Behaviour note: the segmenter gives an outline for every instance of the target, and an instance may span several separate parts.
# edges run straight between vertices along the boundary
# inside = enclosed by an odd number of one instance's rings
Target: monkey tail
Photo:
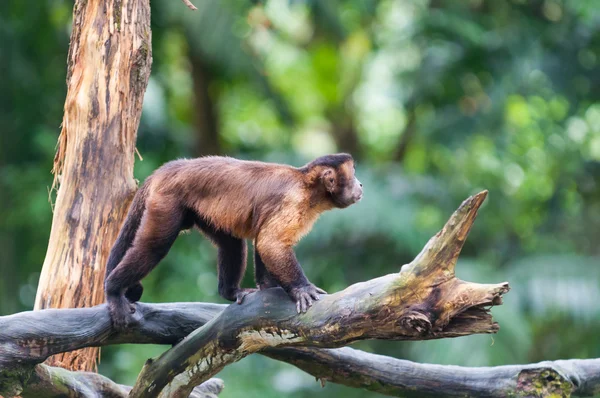
[[[146,206],[145,204],[148,193],[148,180],[138,190],[135,195],[126,217],[126,219],[122,226],[118,236],[111,250],[106,267],[105,281],[109,276],[110,274],[119,263],[125,255],[127,251],[131,246],[140,224]]]

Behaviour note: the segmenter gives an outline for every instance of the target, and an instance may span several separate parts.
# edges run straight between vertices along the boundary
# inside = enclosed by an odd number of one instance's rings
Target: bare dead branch
[[[517,397],[524,387],[516,385],[517,376],[523,371],[520,380],[535,375],[529,368],[539,368],[545,371],[555,370],[560,374],[561,378],[538,379],[542,386],[557,380],[568,384],[573,396],[591,396],[600,393],[600,359],[544,362],[538,364],[480,368],[421,364],[363,352],[349,348],[331,349],[309,348],[268,348],[260,353],[275,359],[291,363],[319,379],[358,388],[363,388],[390,396],[439,396],[467,394],[474,397],[503,397],[513,390]],[[57,341],[57,347],[66,350],[96,345],[128,343],[173,344],[223,311],[226,305],[204,303],[139,304],[137,309],[144,314],[144,321],[126,335],[102,332],[110,322],[105,305],[92,308],[65,310],[47,310],[21,313],[7,317],[0,317],[0,359],[9,359],[0,363],[0,394],[10,397],[23,389],[18,373],[25,379],[32,373],[16,372],[15,366],[9,366],[31,356],[41,363],[44,359],[31,341],[43,337],[35,333],[47,333],[42,326],[27,336],[23,332],[17,340],[12,338],[19,329],[25,330],[31,325],[43,325],[49,321],[62,319],[67,321],[48,324],[48,342],[66,335],[64,341]],[[90,329],[87,343],[68,344],[69,340],[85,340],[83,333],[71,330],[77,319],[83,323],[78,327],[82,329],[93,323],[86,320],[91,319],[98,321],[99,327]],[[55,387],[38,383],[35,391],[44,391],[45,396],[51,397]],[[18,388],[12,395],[7,388],[12,380]],[[46,343],[50,348],[47,353],[58,352],[52,343]],[[22,343],[20,352],[18,341]]]
[[[229,364],[268,347],[313,346],[332,348],[363,339],[418,340],[452,337],[477,333],[495,333],[498,329],[486,307],[501,304],[501,296],[509,290],[508,283],[486,285],[467,282],[457,279],[454,274],[455,263],[480,206],[487,195],[486,190],[465,200],[440,232],[433,237],[414,261],[403,267],[400,272],[353,285],[340,292],[322,297],[307,313],[298,315],[293,304],[282,289],[270,289],[248,296],[242,306],[231,305],[210,322],[192,333],[184,340],[155,360],[147,361],[130,395],[134,397],[170,397],[171,383],[186,384],[191,388],[207,379]]]
[[[281,348],[263,350],[262,354],[294,365],[324,382],[329,381],[353,387],[366,389],[386,395],[410,398],[445,397],[484,397],[531,396],[535,397],[550,396],[565,397],[572,396],[592,396],[600,393],[600,359],[546,361],[535,364],[488,367],[468,367],[422,364],[364,352],[345,347],[338,349]]]
[[[126,343],[176,344],[192,332],[191,336],[157,360],[148,363],[141,375],[161,374],[164,363],[176,363],[182,346],[203,353],[207,341],[226,358],[220,362],[214,360],[207,368],[194,354],[187,364],[195,364],[202,377],[251,352],[260,352],[273,358],[292,363],[321,379],[398,396],[433,396],[454,391],[476,396],[532,395],[532,388],[549,393],[560,388],[575,395],[588,395],[600,392],[600,360],[577,360],[546,362],[530,365],[489,368],[466,368],[451,366],[423,365],[365,353],[353,349],[293,348],[273,348],[269,346],[301,345],[338,346],[360,339],[375,338],[416,340],[460,336],[472,333],[495,333],[498,329],[486,308],[498,303],[508,284],[482,285],[459,280],[454,277],[454,264],[485,192],[465,201],[440,233],[428,243],[421,254],[400,272],[355,285],[341,292],[325,297],[306,314],[298,316],[292,303],[281,289],[270,289],[253,295],[241,306],[198,303],[137,304],[137,324],[124,334],[113,330],[106,305],[89,308],[35,311],[0,317],[0,393],[6,397],[23,392],[44,391],[45,396],[53,396],[55,390],[76,380],[80,389],[87,384],[98,389],[116,389],[111,381],[100,376],[73,373],[39,364],[52,354],[92,346]],[[202,379],[193,374],[188,378],[179,376],[164,384],[163,396],[185,396]],[[60,384],[53,387],[43,380]]]
[[[30,388],[40,391],[47,388],[46,393],[37,396],[52,396],[54,390],[43,380],[53,380],[67,388],[72,382],[81,387],[94,386],[99,390],[114,388],[101,379],[90,378],[58,368],[48,367],[40,368],[40,364],[50,356],[59,353],[72,351],[80,348],[129,343],[174,344],[221,312],[227,305],[200,303],[151,304],[137,303],[137,311],[142,320],[138,325],[124,333],[118,333],[113,330],[108,310],[105,304],[89,308],[67,309],[52,309],[24,312],[8,316],[0,317],[0,396],[10,397],[25,392]],[[51,371],[54,376],[71,375],[63,382],[58,378],[42,377]],[[30,384],[35,373],[40,381],[34,385]],[[87,396],[81,393],[75,396]],[[81,376],[85,382],[82,386]]]
[[[87,398],[105,397],[118,398],[126,398],[131,390],[130,386],[120,385],[101,375],[91,372],[76,372],[57,367],[40,364],[34,367],[34,371],[20,394],[24,398],[33,397],[56,398],[70,397]],[[214,398],[223,390],[224,384],[221,379],[210,379],[193,390],[185,397],[196,398]]]

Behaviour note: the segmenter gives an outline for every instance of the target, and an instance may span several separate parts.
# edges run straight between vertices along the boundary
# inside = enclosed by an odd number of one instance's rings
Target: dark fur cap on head
[[[333,154],[322,156],[312,161],[301,168],[301,171],[307,172],[314,167],[318,166],[329,167],[337,168],[348,161],[353,161],[352,155],[345,153],[339,153],[337,154]]]

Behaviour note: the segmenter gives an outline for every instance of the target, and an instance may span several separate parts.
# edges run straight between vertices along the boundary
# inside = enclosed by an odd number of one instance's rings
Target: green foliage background
[[[461,278],[483,282],[510,281],[512,288],[503,306],[492,310],[501,327],[499,334],[426,342],[362,342],[358,348],[422,362],[480,366],[569,358],[600,358],[600,139],[600,8],[595,0],[487,0],[444,1],[390,0],[269,0],[261,4],[239,0],[197,0],[198,12],[191,12],[178,1],[154,0],[152,6],[154,64],[139,132],[138,148],[144,160],[136,162],[135,175],[140,181],[166,160],[214,153],[300,165],[318,155],[340,150],[352,152],[358,160],[358,175],[365,185],[365,200],[349,209],[325,214],[298,247],[298,256],[310,280],[331,292],[366,279],[393,272],[412,259],[464,198],[484,188],[490,191],[456,269]],[[0,2],[0,255],[0,315],[31,309],[51,226],[50,171],[62,116],[72,1],[40,0],[34,6],[26,2]],[[144,301],[221,301],[216,292],[216,252],[197,232],[181,236],[165,260],[147,280]],[[317,393],[360,398],[370,393],[329,384],[323,390],[311,377],[292,367],[254,355],[221,372],[227,386],[222,397],[307,397]],[[99,371],[119,382],[132,384],[145,359],[166,350],[163,346],[123,346],[104,349]],[[253,274],[249,271],[245,283],[250,286]]]

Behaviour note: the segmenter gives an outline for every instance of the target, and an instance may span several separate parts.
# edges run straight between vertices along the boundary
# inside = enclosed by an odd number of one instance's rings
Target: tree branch
[[[35,311],[0,317],[0,394],[7,396],[45,391],[43,396],[50,396],[72,379],[99,389],[114,388],[114,383],[97,375],[90,381],[87,375],[38,365],[51,355],[84,347],[126,343],[176,344],[189,334],[194,333],[156,361],[149,363],[142,374],[165,369],[157,365],[194,341],[202,351],[196,336],[203,334],[209,341],[220,343],[213,349],[227,357],[218,364],[212,356],[211,370],[198,368],[205,376],[241,355],[260,350],[265,355],[294,364],[319,378],[357,387],[362,387],[388,395],[429,396],[454,391],[466,391],[473,396],[504,396],[511,391],[524,396],[534,388],[550,391],[559,387],[576,395],[587,395],[600,392],[600,360],[578,360],[547,362],[531,365],[471,369],[453,366],[423,365],[365,353],[353,349],[291,348],[273,348],[268,346],[291,344],[300,345],[334,346],[365,338],[382,338],[415,340],[466,335],[472,333],[495,333],[498,329],[487,310],[488,305],[499,304],[499,298],[508,288],[507,284],[481,285],[460,281],[454,277],[454,268],[460,249],[473,222],[477,209],[485,197],[484,192],[465,201],[440,233],[430,240],[420,255],[400,272],[355,285],[337,294],[325,297],[306,314],[297,316],[293,305],[281,289],[271,289],[252,295],[242,306],[198,303],[136,304],[137,324],[123,334],[113,330],[106,305],[89,308]],[[193,375],[189,378],[177,376],[162,393],[172,396],[185,396],[201,379]],[[249,324],[254,328],[228,327]],[[62,382],[60,375],[70,375]],[[208,330],[218,333],[209,337]],[[195,365],[191,359],[185,366]]]
[[[480,206],[488,194],[484,191],[464,201],[442,230],[429,241],[421,253],[399,272],[354,285],[340,292],[322,297],[307,313],[298,315],[293,304],[282,289],[270,289],[248,296],[241,306],[231,305],[215,318],[155,360],[149,360],[143,368],[131,393],[131,397],[145,397],[172,396],[170,384],[194,386],[206,380],[229,364],[268,347],[304,346],[337,347],[365,339],[418,340],[460,336],[476,333],[495,333],[498,329],[486,307],[501,304],[501,296],[508,291],[508,283],[484,285],[462,281],[454,276],[454,266]]]
[[[488,367],[468,367],[422,364],[364,352],[345,347],[340,349],[270,348],[261,352],[268,357],[292,364],[324,382],[329,381],[357,388],[361,388],[387,395],[413,398],[467,396],[471,397],[546,396],[591,396],[600,393],[600,359],[546,361],[535,364]]]
[[[589,396],[600,393],[600,359],[573,360],[484,368],[474,368],[421,364],[368,353],[349,348],[331,349],[307,348],[268,348],[261,353],[271,358],[290,363],[320,379],[357,388],[363,388],[390,396],[437,396],[462,392],[470,396],[503,397],[515,390],[519,394],[518,376],[521,372],[532,368],[551,369],[561,375],[554,380],[538,379],[542,387],[546,388],[556,380],[567,383],[573,396]],[[43,361],[45,357],[33,341],[43,337],[48,340],[46,355],[88,346],[132,343],[173,344],[221,313],[228,306],[207,303],[147,304],[138,303],[138,310],[144,314],[144,321],[125,335],[103,331],[110,328],[110,320],[105,305],[84,309],[48,310],[22,313],[0,318],[0,394],[8,397],[23,392],[22,378],[33,381],[29,373],[16,372],[14,364],[24,361],[30,357],[35,358],[30,364]],[[56,387],[36,381],[36,385],[25,384],[25,392],[44,392],[44,396],[52,397]],[[86,343],[82,333],[72,330],[78,319],[80,323],[76,328],[84,329],[96,319],[98,326],[91,329]],[[62,369],[39,365],[33,370],[51,372],[68,372]],[[520,379],[532,376],[536,373],[524,372]],[[18,329],[29,330],[30,334],[18,333]],[[11,380],[14,385],[13,393],[8,387]],[[39,330],[28,328],[40,324]],[[80,372],[70,372],[75,378]]]
[[[92,373],[69,372],[64,369],[38,365],[54,354],[71,351],[81,348],[130,343],[174,344],[221,312],[227,305],[200,303],[152,304],[136,303],[137,313],[142,320],[134,327],[124,333],[118,333],[112,327],[108,307],[104,304],[89,308],[65,309],[52,309],[24,312],[8,316],[0,317],[0,396],[11,396],[46,391],[42,396],[50,396],[57,391],[68,390],[84,397],[89,396],[78,390],[69,390],[71,386],[95,388],[99,391],[103,391],[107,388],[117,391],[112,382],[105,378],[94,378]],[[56,388],[51,387],[52,382],[57,383]],[[49,377],[48,374],[61,377]]]
[[[97,397],[126,398],[131,390],[130,386],[120,385],[101,375],[91,372],[74,372],[59,367],[55,367],[39,364],[35,368],[31,377],[27,382],[27,387],[19,393],[24,398],[33,397],[56,398],[70,397],[93,398]],[[214,398],[223,390],[224,384],[221,379],[210,379],[194,389],[188,396],[192,398]]]
[[[63,352],[67,352],[81,348],[130,343],[141,344],[175,344],[197,328],[206,323],[223,311],[228,305],[204,303],[186,303],[152,304],[136,303],[136,314],[139,323],[121,334],[113,329],[106,304],[88,308],[66,309],[50,309],[39,311],[29,311],[7,316],[0,317],[0,371],[16,366],[30,367],[44,361],[49,356]]]

